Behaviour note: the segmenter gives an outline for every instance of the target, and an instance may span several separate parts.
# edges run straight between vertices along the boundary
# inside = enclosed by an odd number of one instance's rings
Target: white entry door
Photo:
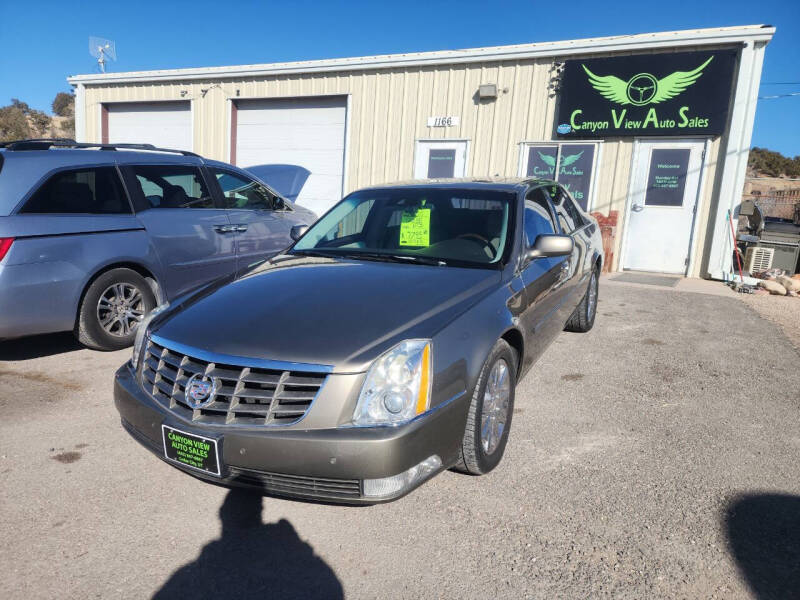
[[[464,140],[438,140],[434,141],[417,141],[414,170],[414,179],[459,178],[465,176],[467,150],[468,142]]]
[[[704,141],[648,141],[637,143],[634,155],[631,190],[628,200],[629,214],[627,240],[623,265],[624,269],[681,274],[685,274],[688,263],[692,232],[703,165]]]

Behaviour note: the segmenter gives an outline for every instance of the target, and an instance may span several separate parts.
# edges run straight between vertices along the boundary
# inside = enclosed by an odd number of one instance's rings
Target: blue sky
[[[109,67],[115,71],[241,64],[476,47],[691,28],[764,23],[775,25],[778,30],[766,53],[761,92],[764,96],[800,91],[800,0],[668,0],[661,6],[654,0],[493,2],[381,1],[206,2],[137,1],[133,2],[0,2],[0,106],[15,97],[48,112],[55,93],[69,89],[64,77],[98,70],[88,52],[88,36],[95,35],[116,40],[119,59]],[[800,154],[800,96],[759,101],[753,143],[793,156]],[[765,85],[786,82],[790,85]]]

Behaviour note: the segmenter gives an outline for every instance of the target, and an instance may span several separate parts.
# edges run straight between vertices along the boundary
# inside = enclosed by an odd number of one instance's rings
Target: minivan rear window
[[[95,167],[97,168],[62,171],[50,177],[28,200],[19,213],[59,214],[130,214],[132,211],[115,167]]]

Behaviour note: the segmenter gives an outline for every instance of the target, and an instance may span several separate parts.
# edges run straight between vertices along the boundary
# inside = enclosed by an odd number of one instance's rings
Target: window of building
[[[589,201],[593,188],[595,165],[599,147],[598,143],[546,143],[532,143],[523,145],[523,159],[520,166],[520,175],[530,177],[555,180],[562,184],[572,195],[575,200],[584,210],[588,210]]]
[[[115,167],[98,167],[89,169],[62,171],[49,178],[30,198],[20,212],[24,213],[87,214],[128,214],[132,212]]]

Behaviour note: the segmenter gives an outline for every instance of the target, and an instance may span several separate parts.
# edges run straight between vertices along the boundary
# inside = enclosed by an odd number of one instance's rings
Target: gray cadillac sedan
[[[125,428],[144,446],[179,469],[220,485],[256,487],[266,493],[307,499],[358,504],[396,500],[447,467],[478,476],[492,470],[500,461],[509,438],[516,384],[562,329],[583,332],[593,328],[603,250],[598,225],[557,182],[539,180],[450,181],[412,182],[361,190],[348,195],[307,231],[295,228],[296,242],[289,250],[237,277],[218,282],[156,310],[139,328],[132,361],[120,368],[115,379],[115,401]]]

